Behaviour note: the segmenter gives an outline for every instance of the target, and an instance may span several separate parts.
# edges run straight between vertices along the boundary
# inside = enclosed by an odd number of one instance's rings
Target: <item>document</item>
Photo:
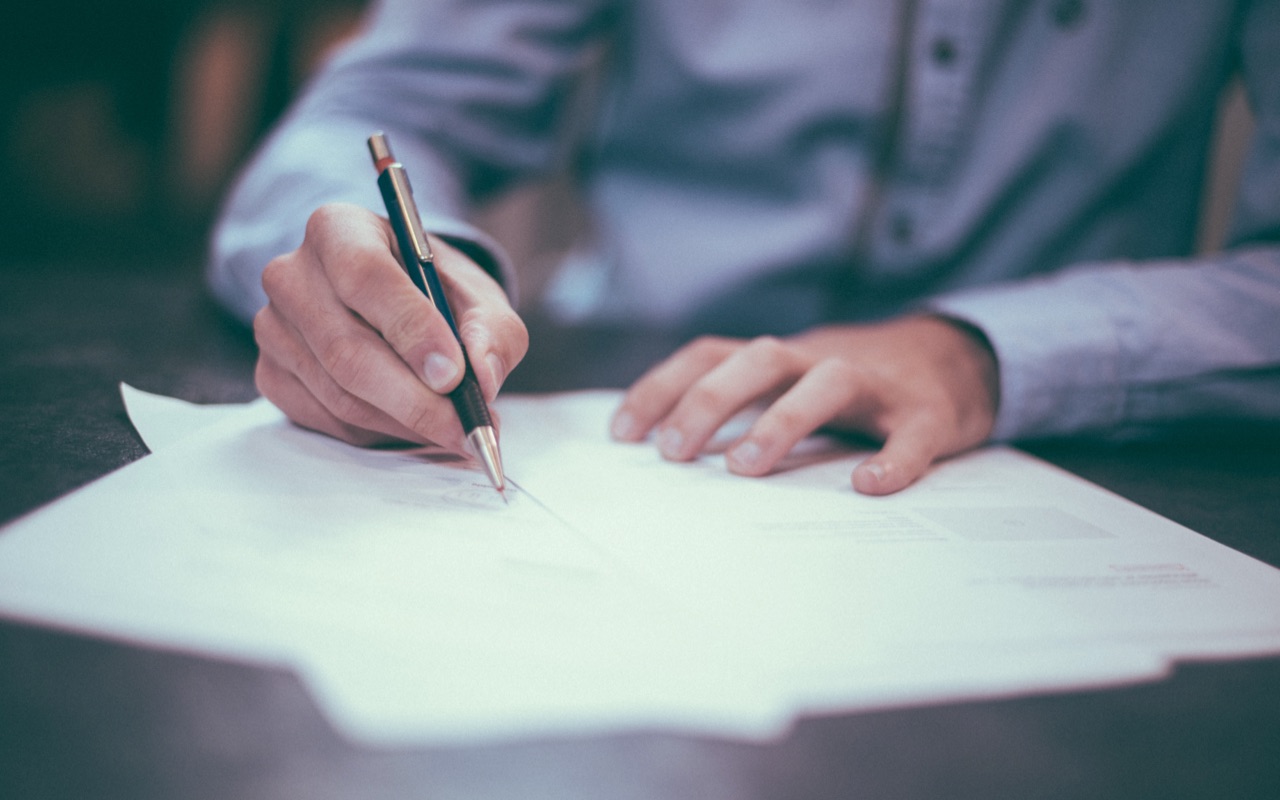
[[[0,530],[0,615],[130,641],[293,668],[339,730],[361,743],[398,745],[653,729],[750,738],[779,736],[797,716],[1108,685],[1159,678],[1178,660],[1280,653],[1280,572],[1012,448],[989,448],[944,462],[900,495],[873,499],[852,492],[848,475],[863,454],[817,436],[804,442],[782,469],[761,480],[732,476],[715,453],[687,465],[664,462],[652,446],[612,442],[605,431],[620,395],[609,391],[499,399],[509,487],[505,504],[473,463],[432,448],[362,450],[295,427],[265,401],[230,407],[198,407],[125,388],[128,412],[153,454]]]

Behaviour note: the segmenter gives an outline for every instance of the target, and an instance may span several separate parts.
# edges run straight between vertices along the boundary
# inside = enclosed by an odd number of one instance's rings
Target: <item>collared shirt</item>
[[[412,176],[427,227],[453,239],[489,267],[513,274],[498,245],[466,222],[475,203],[522,180],[573,166],[592,216],[591,236],[575,250],[548,297],[561,315],[737,334],[786,334],[822,322],[875,319],[924,307],[965,320],[986,333],[1001,364],[998,439],[1094,431],[1133,435],[1175,419],[1280,417],[1280,3],[1191,0],[922,0],[894,3],[841,0],[387,0],[376,8],[363,35],[327,67],[239,181],[215,235],[210,279],[216,293],[246,318],[264,302],[258,275],[269,258],[298,246],[308,213],[324,201],[346,200],[381,209],[362,141],[373,129],[385,129]],[[1192,256],[1212,125],[1222,89],[1239,73],[1258,122],[1225,251]]]

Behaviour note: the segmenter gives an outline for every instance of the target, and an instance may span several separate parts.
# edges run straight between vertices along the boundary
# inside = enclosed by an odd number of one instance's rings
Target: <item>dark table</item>
[[[0,799],[12,798],[767,798],[1280,798],[1280,658],[1183,665],[1168,680],[1140,686],[804,719],[779,743],[755,744],[652,732],[450,748],[379,750],[356,748],[335,735],[292,673],[131,645],[0,620]],[[0,522],[9,521],[145,454],[119,400],[118,382],[199,402],[241,402],[253,398],[253,339],[205,299],[194,263],[0,270]],[[1273,566],[1280,566],[1280,436],[1261,433],[1122,445],[1068,442],[1028,444],[1029,451]],[[600,331],[588,339],[538,325],[529,358],[507,383],[510,390],[527,391],[622,385],[670,343]],[[570,352],[596,370],[573,376],[563,369]]]

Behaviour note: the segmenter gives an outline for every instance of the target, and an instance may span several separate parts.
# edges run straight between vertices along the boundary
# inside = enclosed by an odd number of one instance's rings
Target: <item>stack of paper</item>
[[[619,395],[609,392],[501,399],[503,446],[511,486],[506,505],[472,464],[429,450],[362,450],[293,427],[266,402],[209,409],[128,390],[130,415],[155,453],[0,531],[0,614],[140,642],[293,666],[336,724],[354,738],[373,743],[441,742],[646,727],[754,737],[779,734],[796,715],[1103,685],[1158,677],[1176,660],[1280,652],[1280,572],[1019,452],[995,447],[946,462],[905,492],[886,498],[859,497],[848,485],[859,456],[818,438],[805,443],[783,471],[761,480],[731,476],[716,455],[682,466],[661,461],[652,446],[613,443],[604,434]]]

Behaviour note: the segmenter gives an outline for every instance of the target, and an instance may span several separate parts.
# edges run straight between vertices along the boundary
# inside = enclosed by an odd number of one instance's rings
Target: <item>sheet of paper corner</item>
[[[130,418],[151,451],[181,449],[185,441],[197,445],[207,434],[282,421],[283,415],[264,399],[241,405],[203,406],[140,391],[122,384],[121,390]],[[1076,671],[1053,677],[1039,675],[1029,680],[1028,674],[991,675],[984,678],[990,685],[934,686],[921,693],[920,687],[886,685],[878,689],[882,696],[866,695],[852,706],[863,709],[959,698],[1008,695],[1085,686],[1113,685],[1156,678],[1170,666],[1154,658],[1155,653],[1145,647],[1123,655],[1124,665],[1108,664],[1094,677]],[[371,742],[393,743],[419,739],[412,722],[398,730],[392,720],[371,720],[342,713],[341,704],[328,697],[323,684],[311,686],[318,691],[334,722],[356,739]],[[1200,648],[1220,657],[1276,651],[1276,636],[1267,635],[1258,641],[1228,639]],[[754,726],[744,719],[719,728],[713,724],[708,732],[741,736],[745,735],[768,736],[786,723],[780,719],[769,720],[756,716]],[[269,642],[253,642],[221,651],[226,655],[242,655],[257,661],[291,664],[290,653],[276,652]],[[827,701],[817,698],[794,698],[789,712],[798,713],[808,706],[829,710]],[[682,726],[677,719],[659,717],[650,724],[675,723],[674,728],[696,729],[704,727],[696,722]],[[1062,472],[1058,477],[1071,478],[1081,491],[1099,491],[1096,486]],[[842,695],[829,698],[837,707],[847,705],[850,698]],[[490,738],[483,730],[455,738]],[[183,642],[169,640],[168,645],[183,648]],[[1121,653],[1115,652],[1106,661],[1119,658]],[[1052,475],[1046,474],[1045,479],[1057,484]],[[601,721],[604,729],[611,724]],[[506,732],[519,734],[519,729]]]
[[[197,432],[234,418],[251,415],[256,419],[267,420],[281,416],[279,411],[264,397],[244,404],[218,404],[204,405],[141,390],[122,382],[120,386],[121,396],[131,423],[149,450],[153,453],[173,445]]]
[[[794,710],[770,704],[733,714],[724,714],[723,709],[710,717],[700,711],[667,707],[647,711],[638,709],[604,715],[603,719],[589,714],[553,724],[519,722],[497,726],[497,736],[485,726],[462,725],[447,732],[424,737],[412,714],[407,722],[397,713],[373,713],[361,708],[364,699],[352,704],[352,682],[334,686],[324,670],[316,672],[305,658],[298,660],[295,654],[252,648],[245,650],[228,649],[225,654],[259,663],[283,665],[294,670],[303,680],[331,723],[353,740],[376,746],[402,746],[407,742],[421,743],[440,742],[455,744],[470,741],[485,742],[540,733],[585,735],[592,732],[607,733],[621,726],[628,728],[672,728],[692,733],[727,734],[746,739],[768,740],[788,729],[794,720]],[[185,442],[195,442],[204,434],[219,435],[233,429],[284,421],[284,415],[265,398],[234,404],[200,404],[164,395],[147,392],[122,382],[119,387],[129,420],[152,454],[171,450]]]

